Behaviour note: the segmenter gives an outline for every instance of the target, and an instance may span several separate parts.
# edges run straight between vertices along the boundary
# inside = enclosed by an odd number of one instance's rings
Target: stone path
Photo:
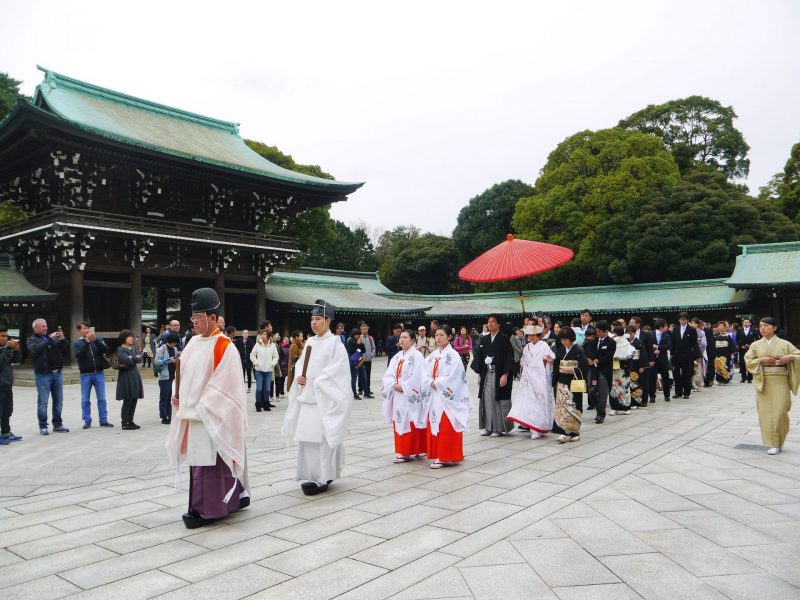
[[[426,598],[647,599],[800,599],[800,445],[798,408],[792,412],[793,430],[783,454],[769,458],[764,451],[734,448],[739,444],[760,444],[752,387],[736,383],[667,404],[661,402],[627,416],[609,417],[604,425],[585,424],[581,442],[559,445],[551,437],[533,442],[520,432],[498,439],[479,437],[475,424],[465,438],[466,461],[455,467],[431,471],[423,461],[393,466],[391,430],[382,423],[380,399],[357,402],[352,415],[345,475],[327,494],[310,499],[302,495],[294,478],[295,457],[278,436],[286,401],[275,412],[250,413],[249,457],[253,504],[223,523],[189,532],[180,521],[188,493],[174,490],[176,474],[165,465],[163,442],[167,428],[157,419],[157,387],[149,382],[135,419],[143,428],[133,433],[119,429],[119,402],[109,401],[116,428],[80,430],[79,386],[66,386],[64,415],[71,434],[37,435],[34,389],[16,388],[14,428],[25,440],[0,449],[0,595],[17,600],[57,598],[74,595],[84,598],[348,598],[413,600]]]

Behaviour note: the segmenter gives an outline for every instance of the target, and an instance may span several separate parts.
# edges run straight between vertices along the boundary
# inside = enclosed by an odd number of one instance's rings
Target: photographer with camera
[[[12,363],[19,362],[20,358],[20,347],[17,339],[9,339],[8,328],[4,325],[0,325],[0,445],[7,445],[13,441],[20,441],[23,437],[12,434],[10,427],[10,418],[13,411],[13,394],[12,389],[14,378]]]
[[[69,349],[69,341],[65,336],[61,327],[54,332],[48,335],[48,325],[45,319],[39,318],[32,322],[34,334],[27,339],[27,347],[32,357],[37,391],[38,416],[40,435],[49,435],[47,406],[49,398],[52,394],[52,423],[54,432],[68,433],[69,429],[64,426],[61,416],[63,401],[63,380],[62,373],[64,353]]]

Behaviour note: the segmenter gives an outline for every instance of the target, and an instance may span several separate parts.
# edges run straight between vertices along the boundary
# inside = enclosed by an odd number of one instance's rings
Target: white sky
[[[35,64],[106,87],[209,116],[240,122],[242,135],[277,146],[300,162],[318,164],[341,180],[367,182],[347,203],[335,205],[333,216],[348,223],[363,221],[382,229],[410,223],[449,236],[461,206],[493,184],[513,177],[533,183],[549,152],[567,136],[580,130],[605,128],[646,105],[699,93],[733,106],[740,117],[736,123],[750,145],[751,172],[747,183],[754,193],[786,162],[792,144],[800,141],[800,3],[792,0],[628,2],[464,2],[405,1],[207,2],[60,2],[0,0],[0,70],[24,81],[23,91],[30,95],[41,78]]]

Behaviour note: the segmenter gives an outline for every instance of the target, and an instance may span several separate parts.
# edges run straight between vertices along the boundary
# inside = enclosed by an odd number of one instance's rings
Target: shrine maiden
[[[396,457],[393,462],[398,463],[408,462],[413,455],[420,456],[426,454],[427,438],[427,415],[422,397],[422,375],[425,360],[420,352],[414,347],[413,334],[409,331],[405,331],[400,334],[398,343],[400,350],[392,358],[383,378],[383,406],[385,422],[393,424]]]
[[[430,467],[436,469],[443,467],[447,463],[463,461],[463,432],[467,430],[471,404],[465,373],[460,357],[450,344],[452,337],[452,329],[445,324],[435,332],[436,349],[426,358],[422,384],[423,393],[428,409],[427,455],[432,461]]]
[[[174,413],[166,446],[171,463],[176,466],[187,462],[190,466],[189,511],[182,516],[186,528],[196,528],[248,506],[250,502],[247,479],[246,434],[247,424],[244,382],[240,356],[235,347],[216,325],[221,300],[213,288],[200,288],[191,295],[192,321],[195,334],[180,355],[180,388],[177,376],[171,402],[177,409]]]
[[[552,383],[552,365],[555,355],[548,344],[540,339],[543,327],[528,325],[523,330],[529,342],[524,346],[520,362],[521,369],[520,382],[508,418],[531,430],[531,439],[537,439],[550,432],[554,421],[555,411],[554,389]]]
[[[312,308],[311,329],[316,335],[309,338],[295,366],[295,379],[289,394],[289,402],[281,434],[298,442],[298,458],[296,479],[306,481],[300,486],[305,495],[314,495],[326,491],[330,483],[341,475],[341,470],[344,464],[344,439],[348,425],[352,402],[350,369],[347,352],[339,337],[331,333],[330,323],[335,314],[335,307],[322,300],[317,300]]]

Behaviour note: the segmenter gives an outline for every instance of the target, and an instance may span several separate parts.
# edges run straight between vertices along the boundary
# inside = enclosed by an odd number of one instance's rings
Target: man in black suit
[[[248,392],[250,391],[252,386],[253,366],[250,356],[255,344],[255,338],[251,338],[249,335],[249,330],[245,329],[242,332],[242,337],[235,340],[234,344],[240,355],[241,362],[245,377],[247,381],[248,388]]]
[[[706,372],[704,375],[704,387],[712,387],[714,382],[715,372],[714,362],[716,357],[716,354],[714,342],[715,330],[711,323],[705,322],[701,322],[703,327],[703,331],[706,337],[706,349],[707,361]]]
[[[607,321],[601,320],[595,324],[597,338],[593,362],[597,379],[592,381],[592,385],[597,387],[596,412],[596,423],[603,423],[606,413],[606,409],[611,386],[613,379],[613,357],[616,350],[616,342],[608,335],[609,325]]]
[[[664,319],[658,318],[654,320],[654,329],[650,334],[650,342],[652,366],[650,370],[649,395],[650,399],[650,403],[654,403],[657,389],[657,378],[660,373],[662,381],[662,391],[666,402],[670,402],[670,391],[671,387],[670,370],[670,366],[671,336]]]
[[[513,428],[513,423],[507,419],[510,411],[514,364],[513,359],[513,349],[509,337],[500,331],[500,317],[494,314],[489,316],[487,321],[489,334],[481,336],[472,369],[479,373],[479,421],[480,435],[496,437],[508,432]]]
[[[754,376],[747,371],[744,361],[744,357],[753,342],[760,338],[756,329],[752,327],[752,323],[750,319],[746,318],[742,320],[742,326],[737,333],[735,342],[739,350],[739,364],[741,379],[741,383],[752,383]]]
[[[675,386],[675,394],[671,397],[675,398],[682,397],[688,400],[691,392],[695,361],[701,357],[698,341],[697,331],[689,323],[688,313],[682,312],[679,316],[679,324],[672,330],[672,355]]]
[[[652,350],[650,342],[650,332],[646,332],[642,328],[643,323],[641,318],[637,316],[633,316],[628,323],[636,329],[635,334],[631,342],[635,349],[639,351],[638,365],[637,370],[640,370],[639,375],[639,386],[643,389],[642,404],[646,406],[647,402],[651,363],[654,359],[651,355]],[[640,342],[635,345],[634,340]]]
[[[399,349],[399,337],[402,332],[402,323],[395,323],[393,326],[393,333],[387,339],[385,345],[385,349],[388,361],[387,364],[390,363],[394,355],[398,353]]]

